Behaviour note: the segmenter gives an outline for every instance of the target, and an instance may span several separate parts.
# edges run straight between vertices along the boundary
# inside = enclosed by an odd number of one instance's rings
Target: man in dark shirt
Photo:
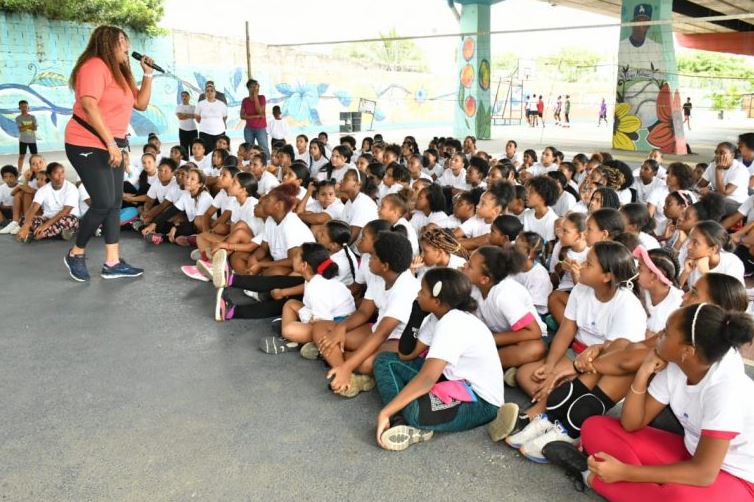
[[[692,107],[691,99],[692,98],[688,97],[686,103],[683,104],[684,124],[687,124],[689,130],[691,129],[690,124],[690,118]]]

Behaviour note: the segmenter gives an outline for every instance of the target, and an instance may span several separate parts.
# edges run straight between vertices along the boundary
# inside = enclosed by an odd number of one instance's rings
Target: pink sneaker
[[[208,278],[198,270],[196,266],[186,265],[181,266],[181,270],[188,278],[204,282],[208,282],[211,280]]]

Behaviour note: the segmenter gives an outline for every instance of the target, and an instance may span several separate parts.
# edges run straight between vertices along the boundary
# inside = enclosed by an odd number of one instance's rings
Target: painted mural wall
[[[683,121],[672,30],[670,25],[622,27],[619,46],[617,87],[613,141],[613,149],[647,151],[657,147],[667,153],[686,154],[686,143],[683,128]],[[672,3],[661,0],[623,0],[621,18],[623,22],[668,20],[672,18]]]
[[[453,120],[453,108],[447,104],[456,101],[456,84],[443,76],[424,73],[392,72],[347,60],[339,60],[323,55],[253,44],[252,71],[267,98],[269,114],[273,105],[280,105],[292,135],[301,132],[311,135],[323,130],[333,132],[338,130],[340,112],[357,110],[360,97],[377,102],[375,114],[362,116],[362,128],[367,129],[373,123],[374,130],[450,125]],[[0,13],[0,154],[17,152],[18,131],[14,119],[18,112],[18,100],[27,100],[38,121],[38,144],[42,150],[62,150],[64,128],[71,116],[73,95],[66,83],[76,59],[83,50],[94,27],[70,22],[52,21],[34,16]],[[144,112],[134,111],[131,122],[132,143],[144,143],[149,132],[155,132],[166,142],[177,142],[178,122],[174,112],[182,90],[189,90],[195,103],[198,94],[193,88],[203,89],[206,80],[213,80],[218,90],[226,94],[229,107],[228,133],[232,137],[242,137],[243,125],[239,118],[240,102],[247,95],[245,41],[214,36],[175,32],[167,36],[152,38],[130,34],[133,49],[151,56],[176,77],[156,73],[150,107]]]

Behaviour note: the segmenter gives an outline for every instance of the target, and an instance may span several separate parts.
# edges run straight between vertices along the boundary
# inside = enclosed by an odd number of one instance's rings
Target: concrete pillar
[[[619,48],[615,114],[613,129],[613,148],[623,150],[648,151],[657,147],[667,153],[686,154],[686,143],[683,128],[682,104],[679,90],[672,28],[670,24],[632,27],[622,27]],[[622,0],[621,22],[671,20],[672,16],[672,0]]]
[[[501,0],[463,0],[455,2],[462,4],[460,27],[461,32],[484,32],[488,34],[462,37],[457,53],[458,89],[454,120],[454,135],[461,139],[470,134],[479,139],[489,139],[491,135],[491,109],[490,96],[491,74],[490,26],[490,6]]]

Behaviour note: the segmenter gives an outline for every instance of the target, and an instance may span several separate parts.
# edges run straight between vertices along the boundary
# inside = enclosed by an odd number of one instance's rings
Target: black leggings
[[[231,283],[228,287],[244,289],[257,292],[267,292],[277,288],[289,288],[305,283],[304,277],[296,276],[260,276],[234,275]],[[235,309],[234,318],[251,319],[256,319],[273,317],[281,315],[283,306],[288,299],[276,300],[271,299],[248,305],[236,305]],[[302,296],[291,297],[300,300]]]
[[[225,132],[215,135],[211,135],[204,132],[200,132],[199,137],[204,143],[206,152],[212,152],[216,147],[216,142],[221,136],[225,134]]]
[[[85,248],[89,240],[98,228],[102,226],[105,244],[118,244],[120,233],[120,210],[122,201],[124,170],[122,165],[115,169],[108,164],[109,156],[108,151],[99,148],[78,146],[65,144],[66,155],[80,178],[91,198],[90,208],[81,219],[76,241],[76,247]]]
[[[188,154],[191,155],[191,143],[194,139],[198,138],[198,130],[187,130],[179,129],[179,138],[180,146],[185,148]]]

